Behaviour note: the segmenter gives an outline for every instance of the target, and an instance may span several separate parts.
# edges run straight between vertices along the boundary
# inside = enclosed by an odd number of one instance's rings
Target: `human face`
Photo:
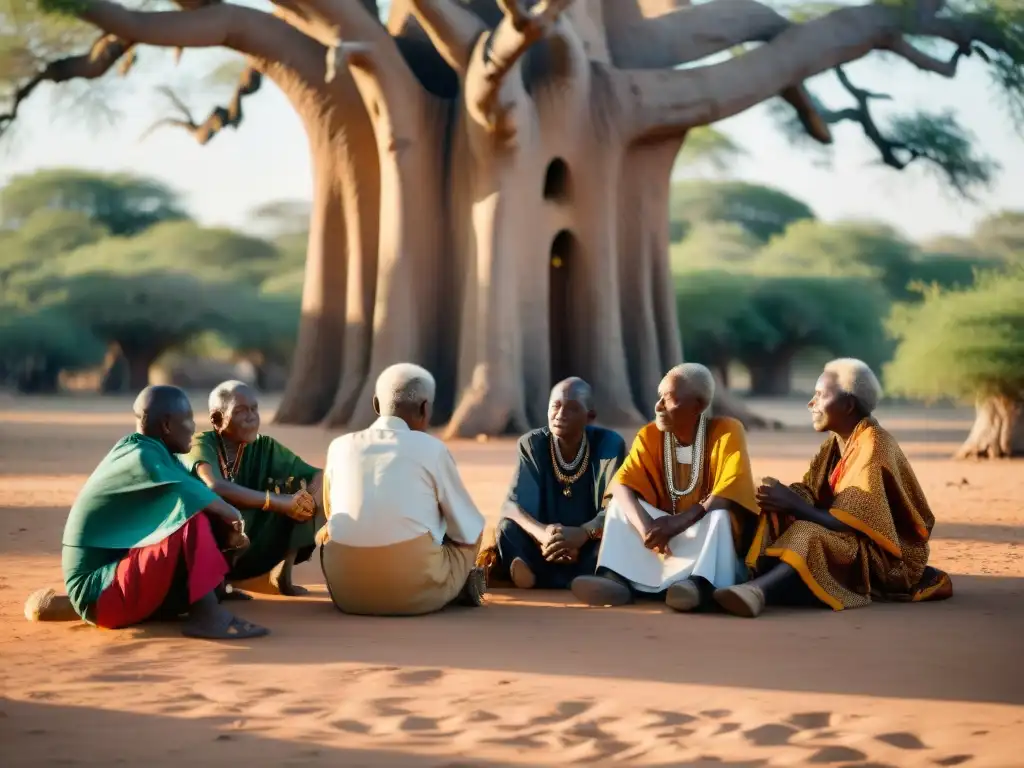
[[[561,440],[574,443],[581,438],[587,425],[593,420],[594,415],[584,404],[573,398],[569,386],[558,386],[552,392],[548,412],[548,423],[551,433]]]
[[[849,420],[852,409],[851,398],[839,389],[836,375],[829,373],[823,373],[817,380],[814,394],[808,404],[814,429],[818,432],[832,431]]]
[[[707,406],[687,391],[683,382],[676,377],[665,377],[660,383],[658,391],[659,398],[655,407],[655,423],[661,432],[670,432],[684,439],[688,439],[694,432],[700,416]]]
[[[193,412],[187,401],[182,403],[182,407],[175,412],[167,415],[164,419],[161,428],[163,442],[172,453],[179,454],[188,453],[191,448],[192,437],[195,431],[195,422]]]
[[[211,420],[215,429],[222,438],[234,444],[246,444],[254,442],[259,434],[260,422],[258,403],[255,393],[246,389],[239,389],[234,394],[231,400],[227,403],[223,412],[217,411],[211,414]]]

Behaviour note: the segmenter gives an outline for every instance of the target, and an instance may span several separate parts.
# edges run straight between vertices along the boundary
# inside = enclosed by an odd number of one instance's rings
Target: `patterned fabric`
[[[740,557],[747,556],[747,564],[752,565],[758,552],[751,553],[750,546],[757,524],[758,506],[755,499],[753,478],[744,429],[739,421],[724,416],[708,419],[703,474],[692,493],[678,499],[674,511],[681,512],[711,496],[729,499],[744,510],[740,514],[730,511],[733,540]],[[649,423],[638,432],[630,451],[615,477],[616,482],[634,491],[643,501],[660,510],[671,512],[673,508],[664,475],[663,450],[663,435],[655,423]],[[677,465],[676,488],[685,488],[688,483],[687,470]]]
[[[927,566],[930,536],[935,520],[913,470],[895,439],[871,417],[862,420],[850,437],[846,456],[842,457],[837,437],[831,435],[822,445],[801,482],[789,486],[808,503],[828,512],[854,530],[847,533],[833,532],[811,522],[772,513],[764,515],[754,544],[765,556],[777,558],[793,567],[816,598],[835,610],[865,606],[875,599],[910,602],[944,599],[952,595],[952,585],[948,575]]]

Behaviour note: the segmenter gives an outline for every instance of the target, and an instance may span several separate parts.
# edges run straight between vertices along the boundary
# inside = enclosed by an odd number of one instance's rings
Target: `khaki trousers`
[[[439,610],[454,600],[462,589],[474,564],[480,545],[462,546],[447,542],[438,545],[429,533],[411,540],[381,547],[356,547],[329,541],[321,547],[321,565],[330,596],[337,608],[345,613],[363,615],[421,615]]]

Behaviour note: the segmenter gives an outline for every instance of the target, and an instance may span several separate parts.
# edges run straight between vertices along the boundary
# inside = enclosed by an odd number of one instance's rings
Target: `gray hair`
[[[668,371],[665,378],[673,378],[684,384],[687,392],[709,405],[713,401],[715,390],[715,379],[709,368],[697,363],[684,363],[674,367]]]
[[[824,372],[835,376],[838,387],[840,391],[853,397],[866,415],[870,415],[878,405],[883,393],[881,385],[877,377],[868,365],[859,359],[849,358],[840,358],[828,362],[824,367]]]
[[[549,398],[549,402],[555,399],[555,393],[561,389],[565,390],[567,399],[573,400],[579,403],[589,411],[593,410],[593,394],[591,386],[584,380],[578,377],[569,377],[557,383],[552,389]]]
[[[210,394],[208,404],[210,413],[226,411],[229,405],[240,391],[252,392],[256,391],[248,384],[239,380],[230,380],[217,385]]]
[[[388,367],[378,377],[375,386],[375,393],[382,415],[393,415],[396,408],[404,404],[417,405],[424,403],[433,403],[436,387],[435,379],[430,372],[420,366],[409,363],[400,363]]]

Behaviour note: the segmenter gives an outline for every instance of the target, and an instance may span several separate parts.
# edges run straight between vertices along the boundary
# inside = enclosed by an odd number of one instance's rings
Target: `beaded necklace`
[[[222,438],[218,434],[217,439],[217,449],[218,459],[222,476],[230,482],[234,482],[240,467],[245,447],[245,443],[237,446],[235,457],[230,467],[228,467],[226,446]]]
[[[674,475],[674,466],[676,462],[676,451],[678,443],[674,435],[669,431],[665,432],[663,438],[663,447],[664,469],[668,493],[673,506],[673,514],[678,499],[688,495],[694,491],[702,475],[704,459],[704,449],[706,434],[707,415],[705,410],[700,417],[693,446],[693,457],[690,466],[690,475],[687,487],[681,490],[676,489]]]
[[[557,480],[564,486],[562,492],[564,496],[568,498],[572,495],[570,486],[581,478],[587,470],[589,465],[589,442],[584,432],[577,455],[571,463],[566,464],[562,458],[556,438],[553,434],[549,436],[549,443],[553,469]]]

